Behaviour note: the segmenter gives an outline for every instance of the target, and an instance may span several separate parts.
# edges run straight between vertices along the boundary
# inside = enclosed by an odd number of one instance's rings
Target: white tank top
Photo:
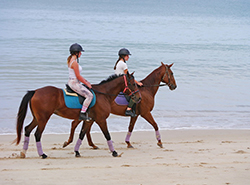
[[[77,60],[73,60],[70,64],[68,68],[69,72],[69,78],[73,78],[71,79],[76,78],[76,76],[74,70],[75,69],[70,68],[73,62]],[[79,69],[80,74],[82,70],[82,68],[78,63]]]

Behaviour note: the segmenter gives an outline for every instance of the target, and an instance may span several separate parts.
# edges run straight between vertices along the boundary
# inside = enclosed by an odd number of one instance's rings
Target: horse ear
[[[134,72],[130,74],[128,70],[127,73],[128,76],[133,76]]]
[[[162,65],[166,65],[162,62],[161,63]]]
[[[173,63],[169,65],[169,69],[170,68],[172,67],[174,63]]]

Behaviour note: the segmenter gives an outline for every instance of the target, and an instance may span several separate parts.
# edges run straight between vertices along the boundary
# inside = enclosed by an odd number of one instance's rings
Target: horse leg
[[[37,123],[35,119],[33,119],[31,123],[25,127],[25,135],[24,140],[23,149],[20,153],[20,157],[23,158],[27,157],[26,156],[26,153],[28,149],[29,141],[29,137],[31,132],[37,125]]]
[[[45,127],[48,120],[47,118],[46,121],[40,121],[37,128],[35,133],[35,137],[37,149],[38,155],[42,157],[42,159],[48,158],[47,157],[47,155],[43,152],[42,147],[41,141],[41,137]]]
[[[94,121],[87,121],[89,122],[83,121],[82,127],[80,132],[79,137],[77,141],[74,149],[75,155],[75,157],[79,157],[81,156],[79,152],[80,144],[81,146],[84,137],[87,131],[92,126],[93,122]]]
[[[74,134],[76,128],[81,121],[78,120],[74,120],[73,122],[72,120],[71,127],[70,135],[67,142],[66,140],[63,145],[63,149],[64,148],[69,145],[69,144],[73,142]]]
[[[133,129],[136,121],[138,117],[138,116],[134,117],[131,117],[130,122],[128,129],[127,135],[126,136],[125,141],[127,144],[127,148],[135,148],[131,145],[130,141],[130,138],[132,134]]]
[[[118,154],[114,149],[113,144],[113,140],[112,142],[111,137],[107,127],[107,124],[106,119],[102,124],[98,123],[97,123],[102,131],[107,141],[108,147],[109,145],[109,149],[112,153],[112,156],[115,157],[119,156],[118,155]]]
[[[92,141],[91,134],[90,133],[91,127],[90,127],[86,134],[87,136],[87,138],[89,146],[90,146],[94,149],[99,149],[98,146],[95,145]]]
[[[161,148],[163,148],[163,145],[161,141],[161,137],[159,131],[158,126],[153,117],[151,113],[150,112],[144,115],[141,115],[144,119],[148,121],[154,128],[155,130],[156,138],[158,141],[157,145]]]

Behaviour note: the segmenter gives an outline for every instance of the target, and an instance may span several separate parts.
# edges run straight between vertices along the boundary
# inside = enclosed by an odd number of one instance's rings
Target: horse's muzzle
[[[175,90],[177,87],[177,85],[175,85],[171,84],[169,87],[170,90]]]
[[[138,98],[135,94],[134,92],[131,96],[131,98],[133,101],[133,102],[137,104],[138,103],[141,101],[141,97],[140,92]]]

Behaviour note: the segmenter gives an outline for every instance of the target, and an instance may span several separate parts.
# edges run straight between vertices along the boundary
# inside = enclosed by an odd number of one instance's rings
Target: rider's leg
[[[125,112],[125,115],[128,116],[135,117],[136,115],[132,110],[133,104],[134,106],[134,101],[131,99],[130,98],[128,106]]]
[[[87,110],[93,98],[93,95],[88,89],[84,87],[85,88],[81,88],[82,94],[84,94],[85,99],[86,98],[83,103],[83,105],[80,113],[79,120],[84,120],[88,121],[92,119],[88,117],[88,115]]]

